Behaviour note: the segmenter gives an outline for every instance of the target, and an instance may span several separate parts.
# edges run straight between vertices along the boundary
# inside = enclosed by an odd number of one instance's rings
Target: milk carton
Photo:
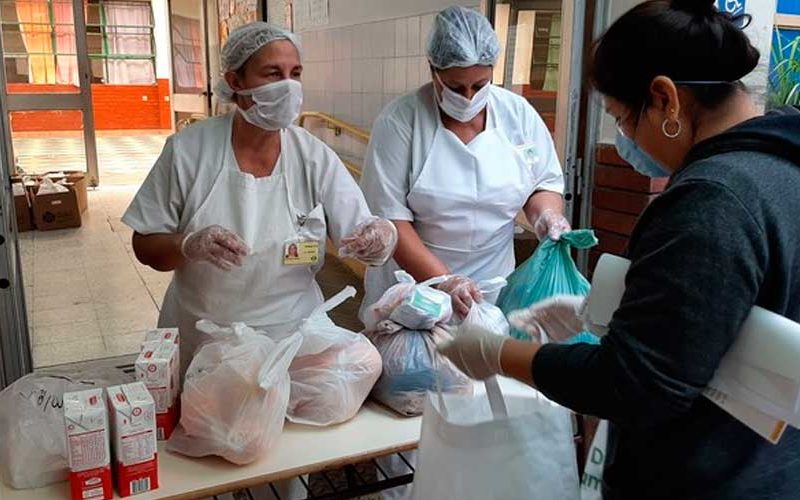
[[[67,451],[68,455],[70,487],[72,500],[101,500],[113,498],[113,492],[110,462],[108,416],[102,389],[92,389],[78,392],[65,393],[63,397]]]
[[[178,406],[179,384],[179,356],[178,345],[171,340],[163,340],[145,342],[141,352],[135,363],[136,378],[145,384],[155,401],[156,413],[157,439],[162,440],[168,439],[177,424],[179,417]]]
[[[107,390],[108,402],[111,414],[112,446],[114,453],[114,470],[118,492],[121,498],[153,490],[158,488],[158,464],[156,434],[156,419],[155,404],[151,395],[143,383],[136,382],[131,384],[109,387]]]
[[[144,342],[161,341],[170,341],[178,345],[180,338],[178,328],[156,328],[158,329],[153,329],[146,332]]]

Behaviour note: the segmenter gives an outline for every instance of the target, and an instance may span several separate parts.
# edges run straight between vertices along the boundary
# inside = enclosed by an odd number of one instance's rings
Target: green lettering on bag
[[[604,452],[599,448],[596,447],[592,449],[591,456],[591,463],[596,464],[600,465],[604,463]]]
[[[582,486],[595,490],[599,490],[601,485],[601,479],[593,475],[586,473],[584,473],[582,480]]]

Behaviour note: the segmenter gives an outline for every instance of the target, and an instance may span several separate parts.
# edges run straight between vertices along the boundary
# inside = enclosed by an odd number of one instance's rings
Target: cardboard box
[[[70,488],[72,500],[96,500],[113,498],[113,492],[110,460],[108,415],[102,388],[83,391],[66,393],[63,398],[67,451],[68,455]]]
[[[36,228],[43,231],[70,228],[76,228],[81,226],[82,220],[76,192],[70,186],[66,186],[69,190],[63,193],[43,194],[42,195],[36,194],[33,198],[33,214]]]
[[[154,400],[142,382],[106,388],[111,417],[112,439],[112,447],[114,454],[113,464],[118,494],[125,497],[158,489],[158,463],[156,433],[156,416]]]
[[[140,354],[135,363],[135,369],[136,379],[144,383],[154,400],[156,409],[156,431],[158,440],[168,440],[179,420],[178,407],[179,383],[179,354],[178,345],[171,340],[162,340],[164,339],[144,343]]]
[[[21,181],[12,183],[12,188],[14,196],[16,218],[17,228],[18,232],[25,232],[34,229],[33,220],[32,209],[28,193]]]
[[[66,186],[74,190],[76,194],[79,209],[81,214],[87,210],[88,206],[87,180],[83,172],[75,171],[55,171],[53,172],[48,172],[43,175],[50,178],[55,182],[56,182],[66,179]]]

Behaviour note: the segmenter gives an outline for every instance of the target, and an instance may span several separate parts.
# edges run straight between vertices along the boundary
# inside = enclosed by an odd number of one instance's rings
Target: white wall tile
[[[370,129],[374,121],[380,113],[383,107],[382,100],[382,94],[376,93],[369,93],[364,95],[364,99],[363,112],[365,125]]]
[[[395,78],[396,66],[393,59],[384,59],[383,62],[382,80],[383,84],[382,87],[383,93],[389,93],[393,92],[396,84]]]
[[[379,48],[379,52],[376,56],[382,58],[393,57],[395,54],[395,35],[393,37],[395,21],[391,20],[377,23],[377,44]]]
[[[321,31],[322,44],[324,49],[323,56],[323,61],[334,61],[334,47],[333,34],[331,30]]]
[[[364,109],[363,104],[363,94],[353,94],[351,99],[352,111],[352,123],[359,127],[363,126]]]
[[[353,59],[351,62],[351,86],[352,92],[358,94],[364,92],[364,74],[363,67],[364,65],[363,60]]]
[[[420,29],[419,33],[420,39],[420,53],[424,55],[427,49],[427,43],[430,32],[433,26],[434,21],[436,13],[423,16],[420,19]]]
[[[369,42],[369,36],[368,25],[361,24],[353,27],[353,37],[352,41],[353,55],[353,59],[363,59],[367,57]]]
[[[381,23],[371,23],[366,25],[366,41],[367,45],[365,55],[369,58],[376,58],[381,57],[382,37],[386,35],[381,33]]]
[[[430,82],[432,77],[430,69],[430,64],[426,57],[420,57],[417,61],[419,68],[419,78],[420,86]]]
[[[420,69],[417,57],[407,58],[407,80],[406,85],[408,89],[416,88],[420,86]]]
[[[345,121],[352,121],[352,116],[351,95],[348,93],[337,93],[339,92],[333,94],[333,114],[338,118]]]
[[[408,55],[408,21],[404,18],[394,20],[394,45],[395,51],[394,55],[398,57],[404,57]]]
[[[415,16],[407,19],[408,26],[407,47],[407,56],[416,56],[420,55],[420,17]]]
[[[405,93],[408,89],[408,58],[397,58],[395,61],[395,83],[393,87],[393,92],[397,94]]]
[[[351,59],[336,61],[333,66],[334,90],[337,92],[352,93],[352,88]]]
[[[384,78],[383,69],[384,67],[383,60],[379,59],[370,59],[365,60],[364,71],[365,76],[364,79],[364,91],[370,93],[383,93],[383,85]]]

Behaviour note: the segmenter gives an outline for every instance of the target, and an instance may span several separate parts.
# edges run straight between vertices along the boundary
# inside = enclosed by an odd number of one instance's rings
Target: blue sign
[[[743,16],[746,12],[745,8],[746,0],[717,0],[717,5],[719,10],[727,13],[735,17]],[[740,26],[744,26],[745,19],[741,19],[739,22]]]

